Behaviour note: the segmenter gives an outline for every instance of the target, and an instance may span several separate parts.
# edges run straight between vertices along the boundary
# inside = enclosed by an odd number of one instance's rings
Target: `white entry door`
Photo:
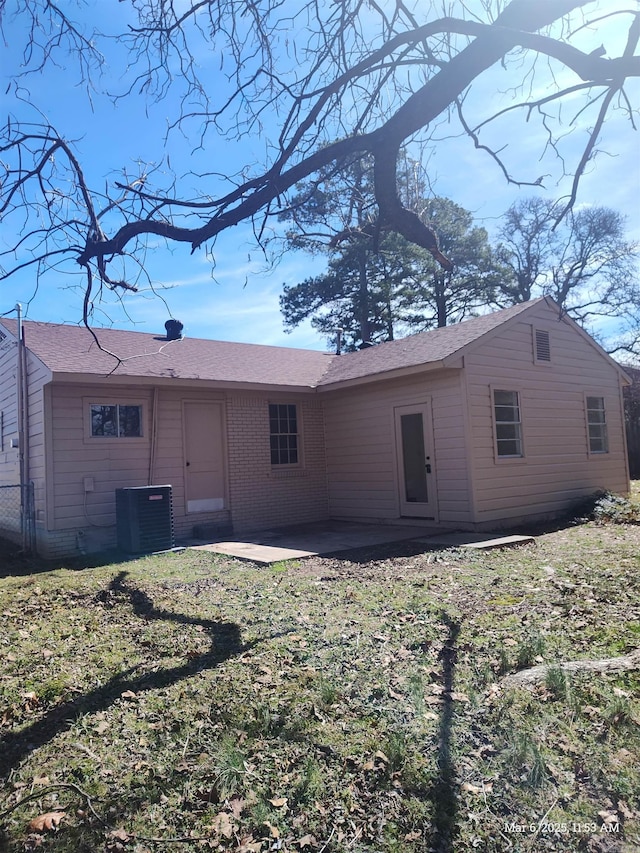
[[[184,451],[186,503],[186,509],[188,513],[213,511],[225,509],[225,484],[222,403],[194,402],[184,402]]]
[[[400,516],[433,519],[437,517],[433,452],[431,409],[430,403],[426,402],[418,405],[398,407],[394,409],[399,488],[400,492]]]

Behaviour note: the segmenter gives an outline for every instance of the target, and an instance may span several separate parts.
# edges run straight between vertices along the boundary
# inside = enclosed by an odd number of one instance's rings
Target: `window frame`
[[[490,385],[490,401],[493,432],[494,456],[494,461],[500,464],[525,461],[525,443],[523,419],[523,409],[522,394],[520,388],[506,388],[501,385]],[[495,396],[497,392],[502,392],[511,393],[516,395],[519,421],[498,421],[496,410],[497,405]],[[499,439],[498,434],[498,427],[504,425],[515,425],[518,427],[518,437],[514,439]],[[499,451],[500,446],[499,441],[519,441],[520,453],[516,454],[501,454]]]
[[[283,400],[268,401],[267,413],[269,428],[269,460],[272,471],[279,471],[297,469],[302,468],[302,441],[301,408],[298,402]],[[294,409],[295,427],[296,432],[273,432],[272,427],[272,407],[285,407]],[[282,437],[295,438],[295,461],[274,461],[274,452],[278,453],[282,452],[283,448],[274,448],[273,439]],[[276,419],[281,421],[281,416],[278,412]],[[290,419],[291,414],[287,413],[286,420]],[[287,448],[285,452],[290,453],[292,448]]]
[[[607,414],[606,395],[603,393],[591,392],[585,392],[584,397],[585,420],[587,448],[588,456],[601,456],[609,454],[610,448],[608,430]],[[601,426],[603,429],[601,438],[603,439],[604,449],[593,450],[592,441],[591,427],[596,427]],[[602,421],[596,422],[589,419],[590,412],[597,412],[602,412],[603,417]],[[602,404],[602,409],[597,409],[589,406],[589,400],[600,400]]]
[[[89,442],[104,441],[116,441],[120,444],[127,443],[138,443],[147,440],[145,425],[145,403],[139,399],[113,398],[98,400],[92,397],[83,399],[85,415],[85,441]],[[102,435],[93,433],[93,424],[92,411],[93,407],[137,407],[139,411],[140,435]],[[119,425],[119,410],[117,414]]]

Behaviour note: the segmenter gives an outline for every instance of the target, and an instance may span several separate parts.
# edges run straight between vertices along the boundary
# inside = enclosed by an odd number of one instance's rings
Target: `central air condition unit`
[[[118,548],[128,554],[142,554],[166,550],[173,548],[173,522],[171,485],[121,488],[116,489],[116,519]]]

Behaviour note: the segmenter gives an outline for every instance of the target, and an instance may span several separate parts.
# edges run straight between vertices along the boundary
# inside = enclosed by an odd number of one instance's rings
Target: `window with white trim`
[[[586,403],[589,451],[591,453],[607,453],[609,449],[608,446],[608,441],[605,404],[604,397],[596,396],[586,396]]]
[[[105,404],[90,404],[90,436],[95,437],[124,438],[133,438],[142,437],[142,406],[138,405],[109,403]]]
[[[270,444],[271,465],[293,465],[299,463],[299,437],[297,408],[295,404],[269,404]]]
[[[523,457],[522,428],[519,392],[508,390],[493,390],[493,404],[496,447],[497,457],[504,458]]]

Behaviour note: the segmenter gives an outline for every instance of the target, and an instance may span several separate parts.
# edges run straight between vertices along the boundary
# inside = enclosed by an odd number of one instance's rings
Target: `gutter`
[[[51,382],[70,384],[91,385],[94,390],[104,387],[109,388],[125,386],[171,388],[192,388],[200,390],[209,389],[224,391],[265,392],[270,394],[279,393],[288,393],[292,394],[313,393],[316,389],[314,385],[295,385],[232,380],[173,377],[167,377],[151,375],[136,375],[114,374],[110,376],[105,376],[101,374],[54,371],[51,375]]]

